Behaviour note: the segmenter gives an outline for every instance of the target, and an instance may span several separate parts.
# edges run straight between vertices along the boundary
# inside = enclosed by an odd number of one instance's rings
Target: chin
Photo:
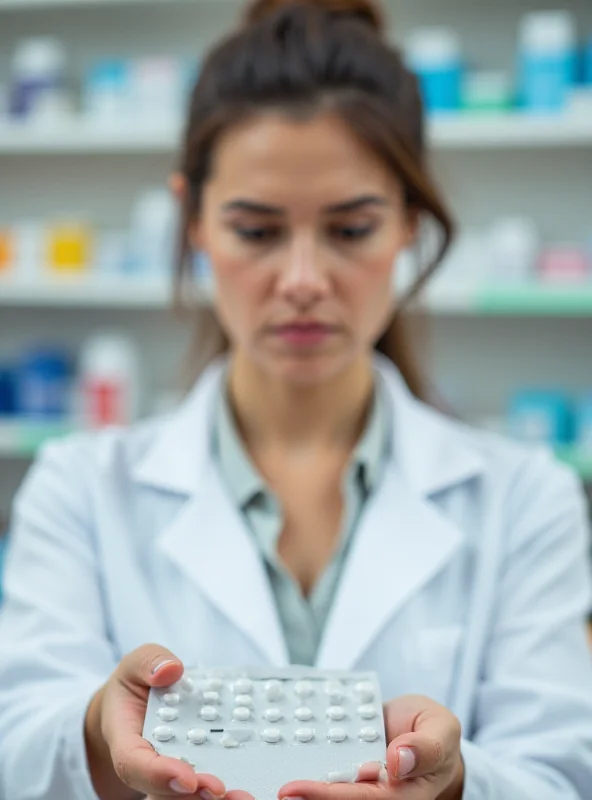
[[[299,355],[268,356],[260,361],[260,365],[268,375],[297,387],[304,388],[313,387],[330,381],[343,372],[353,363],[355,357],[342,353],[338,354],[334,353],[326,353]]]

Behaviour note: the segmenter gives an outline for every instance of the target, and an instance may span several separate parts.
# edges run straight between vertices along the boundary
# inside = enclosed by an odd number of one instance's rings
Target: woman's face
[[[404,204],[402,186],[373,153],[361,144],[337,116],[324,114],[307,121],[295,121],[278,113],[259,116],[230,130],[217,144],[210,177],[204,188],[202,212],[192,231],[192,245],[208,253],[215,276],[217,313],[235,351],[270,376],[306,386],[330,379],[359,359],[367,357],[386,326],[393,307],[392,275],[394,262],[401,250],[411,244],[413,233]]]

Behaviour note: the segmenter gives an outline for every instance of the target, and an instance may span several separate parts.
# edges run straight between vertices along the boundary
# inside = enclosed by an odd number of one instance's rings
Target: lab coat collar
[[[379,378],[383,381],[392,402],[393,459],[399,472],[418,494],[429,497],[480,474],[484,468],[483,458],[472,441],[471,433],[459,423],[442,415],[413,397],[399,372],[389,360],[381,356],[376,356],[375,367]],[[205,371],[184,402],[167,420],[153,445],[134,470],[135,479],[142,484],[181,495],[195,494],[211,466],[211,430],[214,403],[218,400],[226,365],[226,359],[218,359]]]

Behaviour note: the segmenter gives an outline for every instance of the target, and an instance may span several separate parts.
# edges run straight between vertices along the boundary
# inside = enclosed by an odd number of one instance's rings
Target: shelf
[[[581,286],[562,286],[540,285],[497,288],[493,287],[476,287],[462,290],[449,287],[436,288],[428,292],[425,307],[434,314],[485,317],[588,317],[592,318],[592,282]]]
[[[43,444],[49,440],[62,437],[74,431],[74,425],[63,422],[38,422],[0,419],[0,458],[6,459],[25,460],[32,458]]]
[[[0,154],[57,154],[98,153],[173,153],[181,141],[182,121],[152,125],[125,124],[97,125],[83,119],[73,119],[37,127],[5,122],[0,123]],[[592,146],[592,113],[585,115],[533,118],[516,114],[510,115],[467,117],[461,115],[433,120],[429,126],[430,139],[435,150],[496,149]]]
[[[428,312],[438,316],[494,317],[541,317],[592,318],[592,283],[579,287],[560,287],[544,286],[501,288],[462,288],[438,287],[428,293],[423,303]],[[163,310],[172,306],[172,280],[146,282],[128,280],[97,283],[91,281],[43,283],[29,286],[0,281],[0,307],[29,308],[37,307],[56,308],[113,308],[147,310]],[[208,297],[208,290],[200,298]]]
[[[0,281],[0,307],[99,308],[164,309],[172,304],[172,290],[170,282],[152,282],[129,280],[123,281],[96,283],[88,281],[43,283],[30,286]]]
[[[169,2],[184,2],[187,4],[199,2],[204,2],[204,0],[0,0],[0,12],[4,10],[18,11],[23,10],[87,7],[93,6],[95,7],[149,4]]]

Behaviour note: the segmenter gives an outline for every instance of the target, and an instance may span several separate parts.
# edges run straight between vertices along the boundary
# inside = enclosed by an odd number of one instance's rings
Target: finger
[[[225,797],[225,785],[213,776],[205,774],[197,775],[189,764],[176,759],[160,756],[141,736],[132,734],[112,743],[111,753],[115,770],[122,783],[145,795],[168,796],[175,794],[194,794],[205,790],[209,791],[212,797],[206,800]]]
[[[385,794],[385,784],[367,783],[335,783],[331,784],[307,781],[296,781],[283,786],[278,795],[279,800],[384,800]]]
[[[171,685],[182,677],[184,669],[183,662],[167,649],[156,645],[146,645],[136,650],[124,658],[119,665],[117,673],[119,679],[122,683],[149,687],[166,687]]]
[[[226,800],[256,800],[253,796],[247,792],[240,790],[231,790],[226,793]]]
[[[447,750],[443,742],[443,737],[422,732],[406,734],[390,744],[387,753],[387,770],[390,778],[399,780],[420,777],[440,772],[445,765],[447,758]]]

